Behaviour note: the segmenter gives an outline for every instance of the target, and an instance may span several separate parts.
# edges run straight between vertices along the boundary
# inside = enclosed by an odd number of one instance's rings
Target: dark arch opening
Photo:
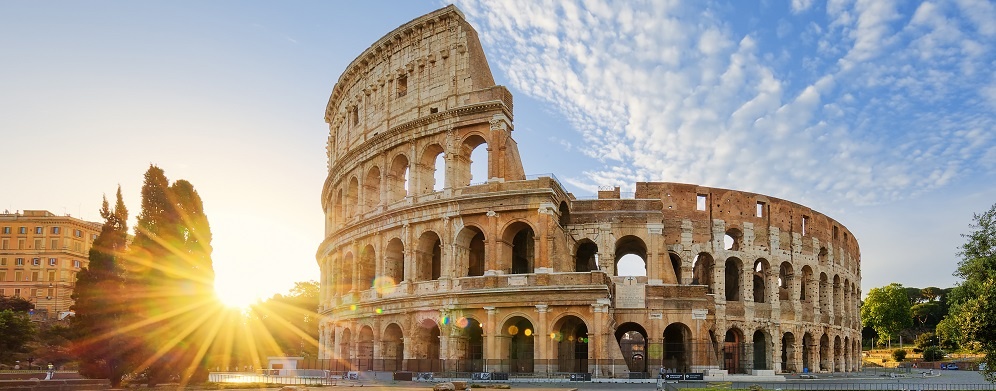
[[[682,262],[680,257],[675,253],[669,251],[669,257],[672,269],[673,269],[676,284],[681,284],[682,281],[681,276],[681,266]]]
[[[725,297],[727,301],[737,301],[741,300],[741,280],[742,264],[740,260],[734,257],[730,257],[726,262],[725,267]]]
[[[615,335],[628,368],[631,373],[647,373],[647,334],[645,330],[641,325],[631,322],[620,325],[616,330]]]
[[[723,359],[724,367],[730,374],[741,373],[745,370],[741,362],[744,352],[744,338],[742,333],[737,329],[729,329],[725,335],[723,349]]]
[[[691,331],[687,326],[681,323],[674,323],[665,328],[663,335],[663,358],[662,367],[679,373],[690,372],[690,365],[691,361],[689,356],[690,350],[689,346],[691,339]]]
[[[532,324],[528,319],[521,317],[514,317],[507,321],[501,331],[502,335],[507,337],[507,347],[509,368],[508,372],[513,373],[532,373],[534,369],[534,330]]]
[[[462,327],[461,332],[461,336],[466,339],[465,365],[462,371],[471,372],[484,372],[484,342],[483,329],[481,323],[475,319],[471,318],[465,318],[457,321],[457,326]]]
[[[566,227],[570,222],[570,212],[569,207],[566,201],[562,201],[559,206],[559,211],[560,215],[558,221],[561,227]]]
[[[757,370],[768,370],[767,360],[768,356],[767,341],[767,336],[763,331],[759,330],[753,334],[753,368]]]
[[[580,242],[577,249],[575,259],[575,272],[588,272],[597,270],[597,257],[598,249],[596,243],[586,239]]]
[[[382,340],[383,352],[381,355],[384,360],[384,371],[398,371],[403,369],[402,365],[404,354],[404,339],[403,334],[400,328],[397,324],[393,323],[386,327]]]
[[[510,227],[507,232],[515,232],[511,239],[512,246],[511,251],[511,274],[524,274],[533,272],[535,252],[535,238],[533,229],[527,224],[519,222]]]
[[[560,319],[554,327],[555,332],[551,336],[556,343],[557,369],[558,372],[572,373],[588,373],[588,329],[584,322],[579,318],[575,316],[566,316]]]
[[[615,276],[647,276],[646,268],[647,252],[646,246],[643,240],[635,236],[629,235],[621,238],[616,242],[615,257]],[[638,257],[638,260],[632,256]]]

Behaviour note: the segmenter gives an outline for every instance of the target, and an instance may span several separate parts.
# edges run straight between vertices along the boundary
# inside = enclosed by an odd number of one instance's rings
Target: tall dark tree
[[[128,211],[122,200],[120,185],[117,191],[115,207],[111,209],[105,196],[99,213],[104,220],[100,233],[89,250],[89,265],[77,274],[77,281],[72,297],[75,301],[73,308],[76,314],[71,321],[72,350],[79,360],[81,374],[88,377],[109,379],[113,386],[118,386],[123,376],[131,371],[135,364],[132,356],[140,346],[140,342],[125,330],[131,321],[131,312],[124,297],[124,271],[120,265],[126,250],[128,235]]]
[[[28,341],[31,341],[36,331],[34,326],[28,317],[27,313],[8,309],[0,310],[0,362],[9,362],[13,358],[15,354],[27,352]]]
[[[142,207],[130,253],[128,288],[134,298],[140,298],[141,307],[136,312],[141,326],[138,330],[146,342],[145,360],[139,364],[139,369],[146,371],[151,385],[173,377],[180,379],[181,385],[207,378],[203,361],[219,328],[210,324],[213,315],[218,313],[219,305],[213,292],[214,274],[211,260],[210,229],[199,195],[189,182],[181,180],[171,186],[162,169],[153,165],[147,170],[142,190]]]
[[[11,310],[17,312],[21,312],[26,313],[35,308],[33,303],[21,297],[9,296],[11,297],[0,295],[0,310]]]
[[[263,346],[267,354],[312,357],[317,357],[318,337],[318,314],[316,313],[319,301],[318,295],[319,285],[315,280],[305,282],[296,282],[294,287],[286,295],[277,294],[263,302],[252,306],[253,313],[257,318],[268,336],[273,338],[274,343],[270,346]]]

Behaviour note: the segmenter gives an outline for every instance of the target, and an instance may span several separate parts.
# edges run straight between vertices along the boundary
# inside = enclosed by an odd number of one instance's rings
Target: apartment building
[[[76,274],[88,264],[88,253],[101,228],[100,223],[86,221],[66,215],[62,217],[45,210],[26,210],[13,213],[6,211],[0,215],[0,295],[21,297],[35,303],[35,316],[52,319],[62,318],[73,303],[71,297],[76,281]]]

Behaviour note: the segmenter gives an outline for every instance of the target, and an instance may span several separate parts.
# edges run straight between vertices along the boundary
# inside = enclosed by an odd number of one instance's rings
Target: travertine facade
[[[36,315],[54,319],[61,313],[69,311],[73,303],[71,296],[76,283],[76,273],[87,266],[90,247],[101,229],[101,224],[82,220],[68,216],[58,216],[45,210],[26,210],[21,213],[0,213],[0,295],[22,297],[35,304]]]
[[[646,372],[662,366],[679,372],[776,370],[851,371],[859,367],[860,254],[856,239],[838,222],[802,205],[764,195],[678,183],[637,183],[634,197],[622,198],[618,188],[599,192],[598,199],[576,199],[553,176],[525,176],[512,135],[512,97],[506,88],[495,85],[477,34],[452,5],[413,20],[381,38],[349,65],[335,86],[327,108],[329,172],[321,197],[326,217],[326,238],[316,254],[321,270],[321,356],[358,369],[490,372],[586,372],[602,376],[625,376],[625,372]],[[624,255],[636,255],[645,262],[645,276],[617,276],[618,263]],[[486,147],[487,180],[471,177],[471,152]]]

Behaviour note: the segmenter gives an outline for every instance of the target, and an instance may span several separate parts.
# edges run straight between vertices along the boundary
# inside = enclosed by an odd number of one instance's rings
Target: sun
[[[258,301],[259,297],[258,293],[254,291],[254,287],[243,282],[218,279],[215,283],[215,291],[218,298],[225,306],[233,308],[247,308]]]

